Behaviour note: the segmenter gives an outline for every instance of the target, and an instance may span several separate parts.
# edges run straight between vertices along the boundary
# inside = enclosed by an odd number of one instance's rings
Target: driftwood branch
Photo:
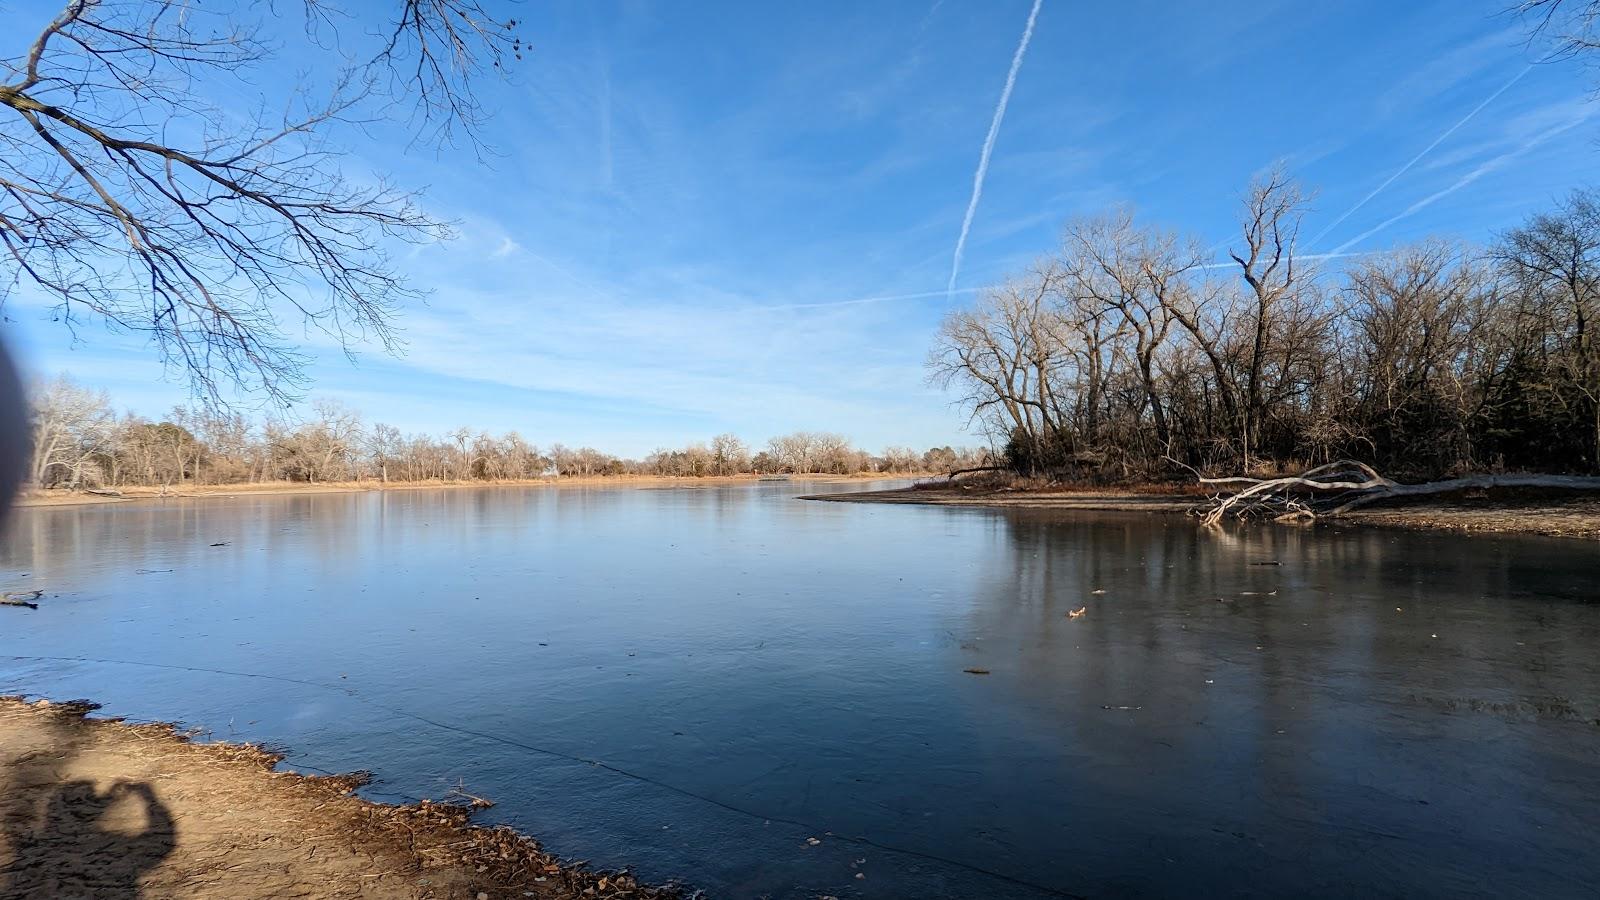
[[[491,808],[496,805],[494,801],[469,793],[464,788],[464,783],[458,783],[458,785],[452,788],[447,795],[447,799],[453,800],[458,799],[465,803],[469,808],[474,810]]]
[[[1008,469],[1008,466],[1000,465],[986,465],[959,469],[946,473],[945,477],[952,482],[957,476],[971,473],[989,471],[999,471]]]
[[[43,592],[38,590],[18,593],[0,592],[0,605],[22,607],[38,610],[38,605],[35,601],[41,597]]]
[[[1239,520],[1270,517],[1277,521],[1308,521],[1339,516],[1372,503],[1393,498],[1443,494],[1469,489],[1534,487],[1600,491],[1600,477],[1524,474],[1472,476],[1417,484],[1403,484],[1387,478],[1365,464],[1350,460],[1340,460],[1294,476],[1265,479],[1243,477],[1200,479],[1201,483],[1248,485],[1232,493],[1219,495],[1195,512],[1206,526],[1219,526],[1227,517]]]

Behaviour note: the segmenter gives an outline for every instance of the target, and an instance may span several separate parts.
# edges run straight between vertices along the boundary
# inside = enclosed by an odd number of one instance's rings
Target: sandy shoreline
[[[254,745],[192,742],[167,725],[137,725],[85,717],[91,705],[0,698],[0,897],[272,897],[541,898],[673,898],[685,895],[678,888],[641,886],[630,875],[599,873],[564,865],[532,840],[507,828],[472,826],[466,804],[424,802],[403,807],[374,803],[351,793],[365,780],[361,775],[324,777],[273,771],[281,757]]]
[[[1519,533],[1600,539],[1600,497],[1546,493],[1541,495],[1505,495],[1430,499],[1354,511],[1339,521],[1398,527],[1495,533]],[[56,507],[137,502],[189,501],[254,496],[482,488],[543,488],[566,487],[656,488],[754,484],[761,480],[758,476],[696,477],[621,475],[482,482],[415,482],[259,483],[197,487],[165,492],[158,488],[127,488],[120,497],[64,491],[34,491],[23,495],[14,505],[21,507]],[[1154,487],[1139,490],[1031,489],[995,489],[969,485],[808,494],[799,499],[839,502],[1186,514],[1205,499],[1204,492]],[[848,476],[818,475],[792,478],[796,482],[845,484],[931,477],[925,474],[865,474]]]
[[[1405,528],[1488,533],[1518,533],[1600,540],[1600,497],[1546,493],[1441,498],[1356,510],[1336,521]],[[843,502],[949,506],[1185,514],[1206,499],[1201,493],[997,490],[956,486],[808,495],[802,499]]]
[[[759,483],[763,478],[754,475],[696,477],[619,475],[488,481],[383,482],[379,481],[332,482],[323,483],[275,482],[197,486],[168,490],[155,487],[131,487],[122,489],[120,496],[61,490],[28,491],[13,504],[19,507],[49,507],[173,500],[225,499],[249,496],[484,488],[632,487],[640,488],[709,486]],[[814,483],[855,483],[927,477],[919,473],[901,474],[864,473],[850,476],[828,475],[793,476],[793,480]]]
[[[1007,508],[1036,508],[1093,511],[1184,513],[1204,498],[1185,494],[1100,491],[1047,492],[951,487],[922,487],[832,494],[825,493],[805,495],[799,499],[822,501]]]

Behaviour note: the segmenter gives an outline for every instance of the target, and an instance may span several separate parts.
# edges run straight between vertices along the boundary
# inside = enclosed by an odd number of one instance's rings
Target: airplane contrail
[[[1357,203],[1327,226],[1309,243],[1314,247],[1331,231],[1383,191],[1459,129],[1472,119],[1487,106],[1519,81],[1535,67],[1528,65],[1479,104],[1437,138],[1376,188],[1370,192]]]
[[[1584,107],[1578,116],[1550,128],[1534,136],[1515,148],[1483,163],[1448,186],[1415,202],[1405,209],[1335,248],[1332,253],[1341,254],[1349,248],[1364,241],[1377,233],[1467,186],[1504,165],[1508,162],[1588,120],[1595,113],[1591,107]]]
[[[974,175],[972,192],[953,254],[952,269],[947,289],[947,295],[953,294],[965,245],[975,213],[980,201],[987,170],[1000,127],[1022,62],[1032,36],[1036,20],[1044,0],[1034,0],[1024,31],[1011,63],[1007,77],[980,155],[980,159]]]
[[[1294,261],[1323,260],[1374,255],[1370,252],[1349,252],[1335,251],[1324,253],[1298,254],[1294,256]],[[1238,268],[1240,264],[1235,260],[1229,260],[1200,264],[1193,267],[1199,270],[1226,269],[1233,269]]]

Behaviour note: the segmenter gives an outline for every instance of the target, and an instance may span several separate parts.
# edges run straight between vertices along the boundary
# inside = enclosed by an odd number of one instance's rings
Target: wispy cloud
[[[914,39],[920,39],[934,20],[938,12],[946,0],[936,0],[924,15],[919,25]]]
[[[1513,37],[1477,40],[1488,25],[1469,15],[1452,24],[1420,12],[1375,38],[1363,13],[1332,3],[1292,16],[1270,3],[1218,15],[1198,5],[1151,18],[1138,59],[1096,38],[1127,24],[1115,4],[1072,6],[1077,39],[1069,55],[1055,46],[1069,7],[1060,6],[1039,37],[1042,2],[1007,0],[998,18],[959,3],[855,4],[818,17],[801,4],[667,6],[602,0],[588,16],[534,3],[542,45],[514,77],[484,85],[501,147],[491,171],[447,157],[402,152],[405,141],[357,143],[349,172],[388,171],[430,188],[429,214],[458,224],[456,241],[395,248],[397,266],[430,297],[403,315],[404,356],[364,351],[353,367],[337,342],[285,312],[289,335],[312,356],[316,390],[341,393],[372,416],[412,431],[471,425],[633,453],[731,430],[752,439],[798,427],[844,431],[862,443],[950,444],[965,420],[921,366],[942,315],[1049,252],[1062,219],[1130,201],[1167,226],[1218,240],[1227,232],[1215,206],[1264,155],[1283,155],[1324,184],[1354,186],[1306,226],[1310,238],[1529,63]],[[1323,251],[1575,116],[1586,75],[1579,69],[1541,65],[1439,143],[1308,250]],[[165,380],[142,333],[110,334],[85,315],[75,343],[48,299],[12,288],[0,329],[44,373],[66,368],[153,417],[187,397],[180,377]],[[1437,218],[1464,237],[1480,236],[1534,210],[1584,169],[1590,126],[1577,126],[1351,251],[1372,249]],[[1257,61],[1283,77],[1252,81],[1238,51],[1244,34],[1263,38]],[[978,108],[992,111],[979,160],[950,134],[976,134]],[[1194,123],[1232,116],[1247,122],[1185,145]],[[1002,93],[990,94],[1001,48],[1014,48]],[[950,239],[954,188],[972,193]],[[1359,141],[1364,129],[1328,125],[1371,120],[1384,141]],[[374,136],[403,135],[403,123],[374,123]],[[1306,86],[1342,86],[1304,103]],[[1200,274],[1237,280],[1234,263]],[[1304,35],[1315,30],[1318,54],[1304,55]],[[708,57],[699,44],[711,33],[720,50]],[[1226,260],[1225,241],[1202,261]],[[1443,30],[1409,28],[1425,18]]]
[[[950,296],[956,294],[967,294],[978,293],[986,288],[973,287],[954,290],[921,292],[890,295],[870,296],[843,300],[767,305],[756,308],[764,311],[777,310],[792,310],[811,309],[865,305],[916,300]]]
[[[674,443],[732,429],[754,439],[796,427],[840,430],[871,447],[898,440],[935,441],[948,431],[942,397],[926,385],[920,361],[930,310],[905,310],[889,305],[773,311],[744,307],[750,314],[706,316],[693,288],[683,288],[681,297],[598,302],[577,291],[531,289],[508,297],[496,287],[441,289],[429,306],[412,312],[407,323],[428,340],[414,342],[399,363],[373,360],[385,373],[403,369],[406,390],[460,391],[462,396],[497,397],[501,410],[480,410],[481,421],[445,402],[424,410],[393,399],[383,406],[371,399],[372,415],[398,417],[406,426],[437,430],[459,419],[494,429],[516,427],[534,439],[595,443],[619,453],[642,454],[657,442]],[[520,393],[492,395],[489,385]]]
[[[1533,69],[1533,65],[1527,65],[1460,119],[1438,136],[1433,141],[1353,206],[1327,226],[1312,239],[1311,244],[1316,245],[1334,229],[1376,197],[1407,172],[1459,129],[1470,121],[1487,106],[1513,86]]]
[[[1485,32],[1477,33],[1484,23],[1465,17],[1461,23],[1469,34],[1453,35],[1447,29],[1437,33],[1437,42],[1418,45],[1414,48],[1415,58],[1424,61],[1406,75],[1394,80],[1376,99],[1376,108],[1385,117],[1403,115],[1436,102],[1468,81],[1513,59],[1526,57],[1527,37],[1520,23]]]
[[[953,254],[951,275],[948,284],[947,293],[953,294],[970,228],[981,198],[984,182],[992,153],[1019,71],[1033,33],[1036,20],[1042,5],[1042,0],[1034,0],[1022,37],[1014,54],[1000,98],[994,112],[989,130],[981,150],[979,163],[974,175],[972,192]]]
[[[1340,253],[1360,243],[1393,225],[1468,186],[1527,152],[1586,121],[1594,115],[1596,109],[1586,102],[1575,115],[1562,122],[1538,132],[1515,147],[1482,163],[1447,186],[1415,202],[1399,213],[1336,247],[1332,253]]]

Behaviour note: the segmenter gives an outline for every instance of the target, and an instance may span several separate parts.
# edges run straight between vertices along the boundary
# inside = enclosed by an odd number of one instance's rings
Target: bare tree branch
[[[398,103],[414,104],[417,138],[447,138],[456,127],[474,135],[485,114],[471,89],[475,78],[523,49],[513,21],[498,21],[476,0],[406,0],[364,63],[345,70],[319,91],[309,85],[289,91],[280,113],[243,116],[208,101],[214,89],[272,60],[275,48],[261,37],[249,7],[212,9],[171,0],[71,0],[16,57],[0,61],[0,238],[8,277],[0,301],[23,287],[54,301],[57,318],[68,325],[97,318],[118,329],[147,335],[163,360],[187,374],[197,396],[220,403],[227,387],[282,401],[295,395],[306,359],[284,332],[296,318],[349,350],[364,342],[395,350],[394,314],[418,296],[389,260],[394,243],[441,240],[449,228],[420,209],[413,194],[376,175],[345,176],[334,135],[369,124]],[[308,30],[333,20],[335,9],[314,0],[307,5]]]

